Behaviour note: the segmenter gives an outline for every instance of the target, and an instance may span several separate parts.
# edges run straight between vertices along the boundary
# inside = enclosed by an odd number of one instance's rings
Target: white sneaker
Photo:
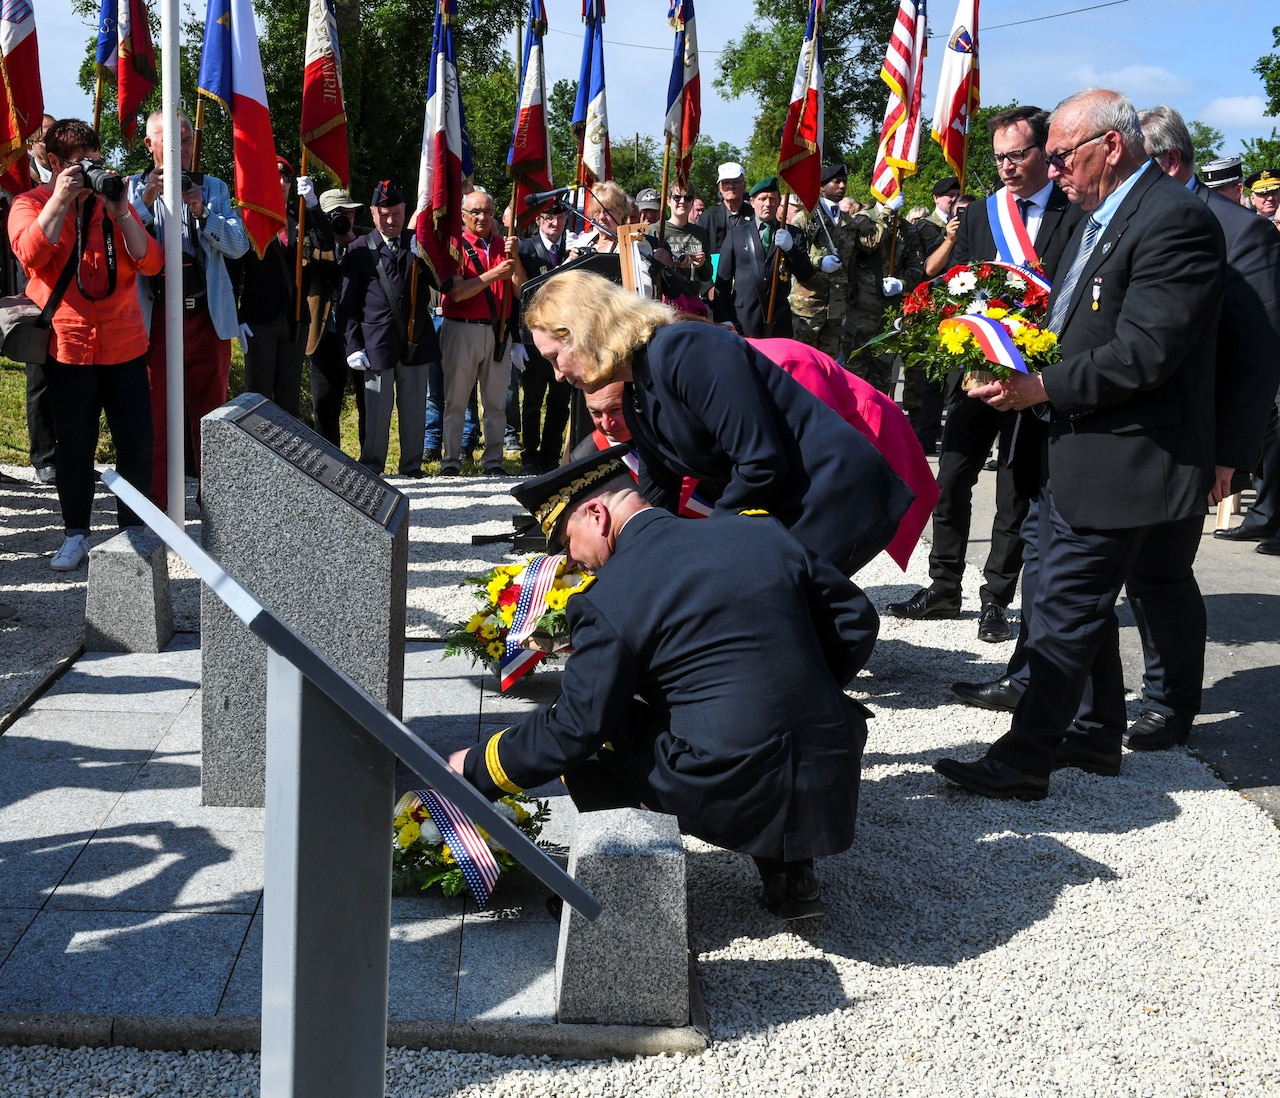
[[[89,549],[87,538],[83,535],[68,535],[62,546],[51,560],[51,569],[59,571],[71,571],[77,568],[86,560]]]

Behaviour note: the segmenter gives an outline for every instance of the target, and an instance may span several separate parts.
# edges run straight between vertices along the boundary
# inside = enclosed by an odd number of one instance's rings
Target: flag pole
[[[205,98],[198,93],[197,97],[196,112],[193,137],[193,149],[191,171],[199,171],[202,140],[202,135],[205,106]]]
[[[782,255],[782,250],[775,245],[775,255],[773,265],[768,310],[765,323],[766,337],[772,337],[773,333],[776,299]],[[780,230],[785,228],[789,210],[791,193],[789,190],[784,199],[779,225]]]
[[[152,319],[153,331],[158,320],[163,326],[166,342],[166,360],[167,500],[169,517],[180,527],[184,526],[186,507],[184,461],[185,410],[184,327],[182,294],[171,292],[163,296],[163,317]],[[178,0],[162,0],[161,9],[162,62],[163,160],[164,165],[181,165],[179,105],[180,96],[179,43],[180,20]],[[163,174],[163,206],[166,226],[172,229],[182,224],[181,173],[166,169]],[[168,287],[182,286],[182,232],[168,231],[164,233],[165,281]]]
[[[304,258],[303,251],[306,229],[306,215],[307,209],[304,197],[299,196],[298,224],[296,237],[295,282],[296,293],[294,315],[295,325],[300,324],[303,295],[303,266]],[[308,168],[308,149],[303,145],[301,151],[299,165],[299,176],[306,176]],[[287,217],[285,228],[287,240]]]
[[[668,198],[669,176],[671,153],[671,135],[668,131],[665,136],[660,199],[658,240],[661,244],[665,244],[665,228],[667,219],[666,215]]]
[[[100,131],[100,124],[104,83],[101,71],[97,72],[96,82],[94,116],[94,129],[95,133]]]

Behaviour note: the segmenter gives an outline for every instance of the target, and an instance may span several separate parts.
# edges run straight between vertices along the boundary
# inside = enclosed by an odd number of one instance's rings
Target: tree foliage
[[[1261,77],[1266,95],[1266,114],[1275,116],[1280,113],[1280,56],[1273,53],[1261,57],[1253,68],[1254,72]],[[1280,27],[1273,27],[1273,46],[1280,47]]]
[[[1194,161],[1195,165],[1201,165],[1216,158],[1221,155],[1221,150],[1225,137],[1221,130],[1192,119],[1188,124],[1194,151]]]
[[[809,0],[754,0],[754,18],[739,38],[729,42],[718,60],[714,88],[732,98],[753,96],[760,107],[746,153],[747,178],[758,178],[776,171],[782,131],[810,7]],[[884,112],[886,88],[879,76],[897,6],[889,3],[847,4],[830,5],[824,29],[825,159],[836,159],[855,147],[866,128],[878,128]]]

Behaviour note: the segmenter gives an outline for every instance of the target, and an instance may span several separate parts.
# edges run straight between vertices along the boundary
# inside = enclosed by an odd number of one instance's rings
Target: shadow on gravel
[[[1205,595],[1205,602],[1211,640],[1225,646],[1237,646],[1258,643],[1280,643],[1280,596],[1269,594],[1250,592]]]

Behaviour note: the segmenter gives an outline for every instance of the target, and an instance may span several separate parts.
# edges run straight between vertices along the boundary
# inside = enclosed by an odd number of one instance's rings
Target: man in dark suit
[[[1114,604],[1125,581],[1182,583],[1191,573],[1207,496],[1214,481],[1213,424],[1214,363],[1224,278],[1225,248],[1221,227],[1202,201],[1165,175],[1146,156],[1136,111],[1116,92],[1090,90],[1065,99],[1052,116],[1046,149],[1051,176],[1086,214],[1065,252],[1050,303],[1049,326],[1060,334],[1062,359],[1038,374],[1020,375],[974,391],[998,410],[1043,405],[1048,421],[1048,480],[1040,506],[1041,575],[1028,651],[1031,680],[1014,713],[1011,729],[976,763],[940,758],[934,766],[949,781],[987,797],[1039,799],[1047,795],[1050,772],[1063,766],[1082,766],[1099,773],[1118,773],[1125,725],[1125,701]]]
[[[537,350],[526,330],[522,335],[522,342],[513,347],[512,362],[523,359],[522,386],[524,391],[521,424],[523,455],[522,474],[547,473],[560,463],[573,386],[555,378],[551,365]],[[536,278],[557,267],[566,258],[564,240],[568,211],[563,202],[557,201],[538,215],[535,232],[518,244],[518,253],[528,279]]]
[[[378,183],[369,204],[376,228],[350,245],[343,259],[338,319],[344,333],[348,365],[365,373],[366,432],[359,460],[380,475],[385,465],[393,400],[399,415],[400,475],[421,477],[424,447],[427,364],[440,359],[440,351],[429,305],[430,267],[419,263],[419,289],[414,303],[412,289],[412,271],[415,263],[413,230],[406,227],[404,195],[394,183],[385,180]]]
[[[888,613],[913,619],[958,618],[972,511],[972,492],[993,442],[999,440],[995,514],[980,600],[979,639],[994,642],[1007,640],[1012,633],[1004,611],[1012,603],[1023,561],[1023,540],[1020,532],[1031,498],[1038,492],[1041,433],[1038,420],[1029,416],[1020,424],[1018,412],[998,410],[969,396],[957,386],[951,394],[951,407],[943,433],[938,476],[939,500],[934,512],[929,585],[903,602],[888,604]],[[1029,105],[1000,112],[988,121],[998,171],[1004,185],[983,203],[970,203],[959,223],[951,261],[960,264],[991,259],[1038,268],[1052,281],[1071,231],[1082,215],[1050,179],[1044,149],[1048,134],[1048,113]],[[956,684],[957,692],[977,684]],[[1018,446],[1011,447],[1017,425]]]
[[[1222,316],[1218,331],[1215,388],[1214,444],[1215,480],[1207,502],[1212,506],[1231,494],[1235,476],[1243,480],[1257,463],[1272,401],[1280,383],[1280,236],[1264,219],[1213,193],[1195,174],[1191,134],[1178,112],[1163,104],[1140,114],[1147,152],[1165,173],[1187,188],[1209,208],[1224,232],[1227,254]],[[1176,583],[1157,576],[1127,583],[1127,593],[1144,646],[1145,666],[1141,715],[1130,729],[1125,742],[1134,750],[1161,750],[1187,741],[1193,719],[1200,711],[1207,623],[1203,599],[1193,576],[1188,575]]]
[[[777,219],[781,198],[777,176],[770,176],[754,185],[749,193],[755,219],[732,222],[722,243],[716,276],[713,315],[718,322],[732,322],[743,337],[752,338],[775,335],[782,338],[791,338],[793,330],[789,301],[792,269],[801,281],[812,278],[813,266],[806,247],[795,247],[794,235]]]
[[[761,872],[768,909],[786,919],[822,913],[812,860],[848,849],[853,838],[867,710],[842,691],[871,653],[879,622],[865,595],[830,564],[808,551],[775,518],[731,515],[715,521],[690,522],[653,507],[636,491],[619,446],[576,461],[512,490],[538,521],[549,542],[597,576],[592,584],[569,600],[567,610],[574,647],[557,701],[490,739],[485,747],[454,753],[449,763],[492,799],[560,777],[582,811],[640,805],[677,816],[682,830],[717,845],[753,856]]]

